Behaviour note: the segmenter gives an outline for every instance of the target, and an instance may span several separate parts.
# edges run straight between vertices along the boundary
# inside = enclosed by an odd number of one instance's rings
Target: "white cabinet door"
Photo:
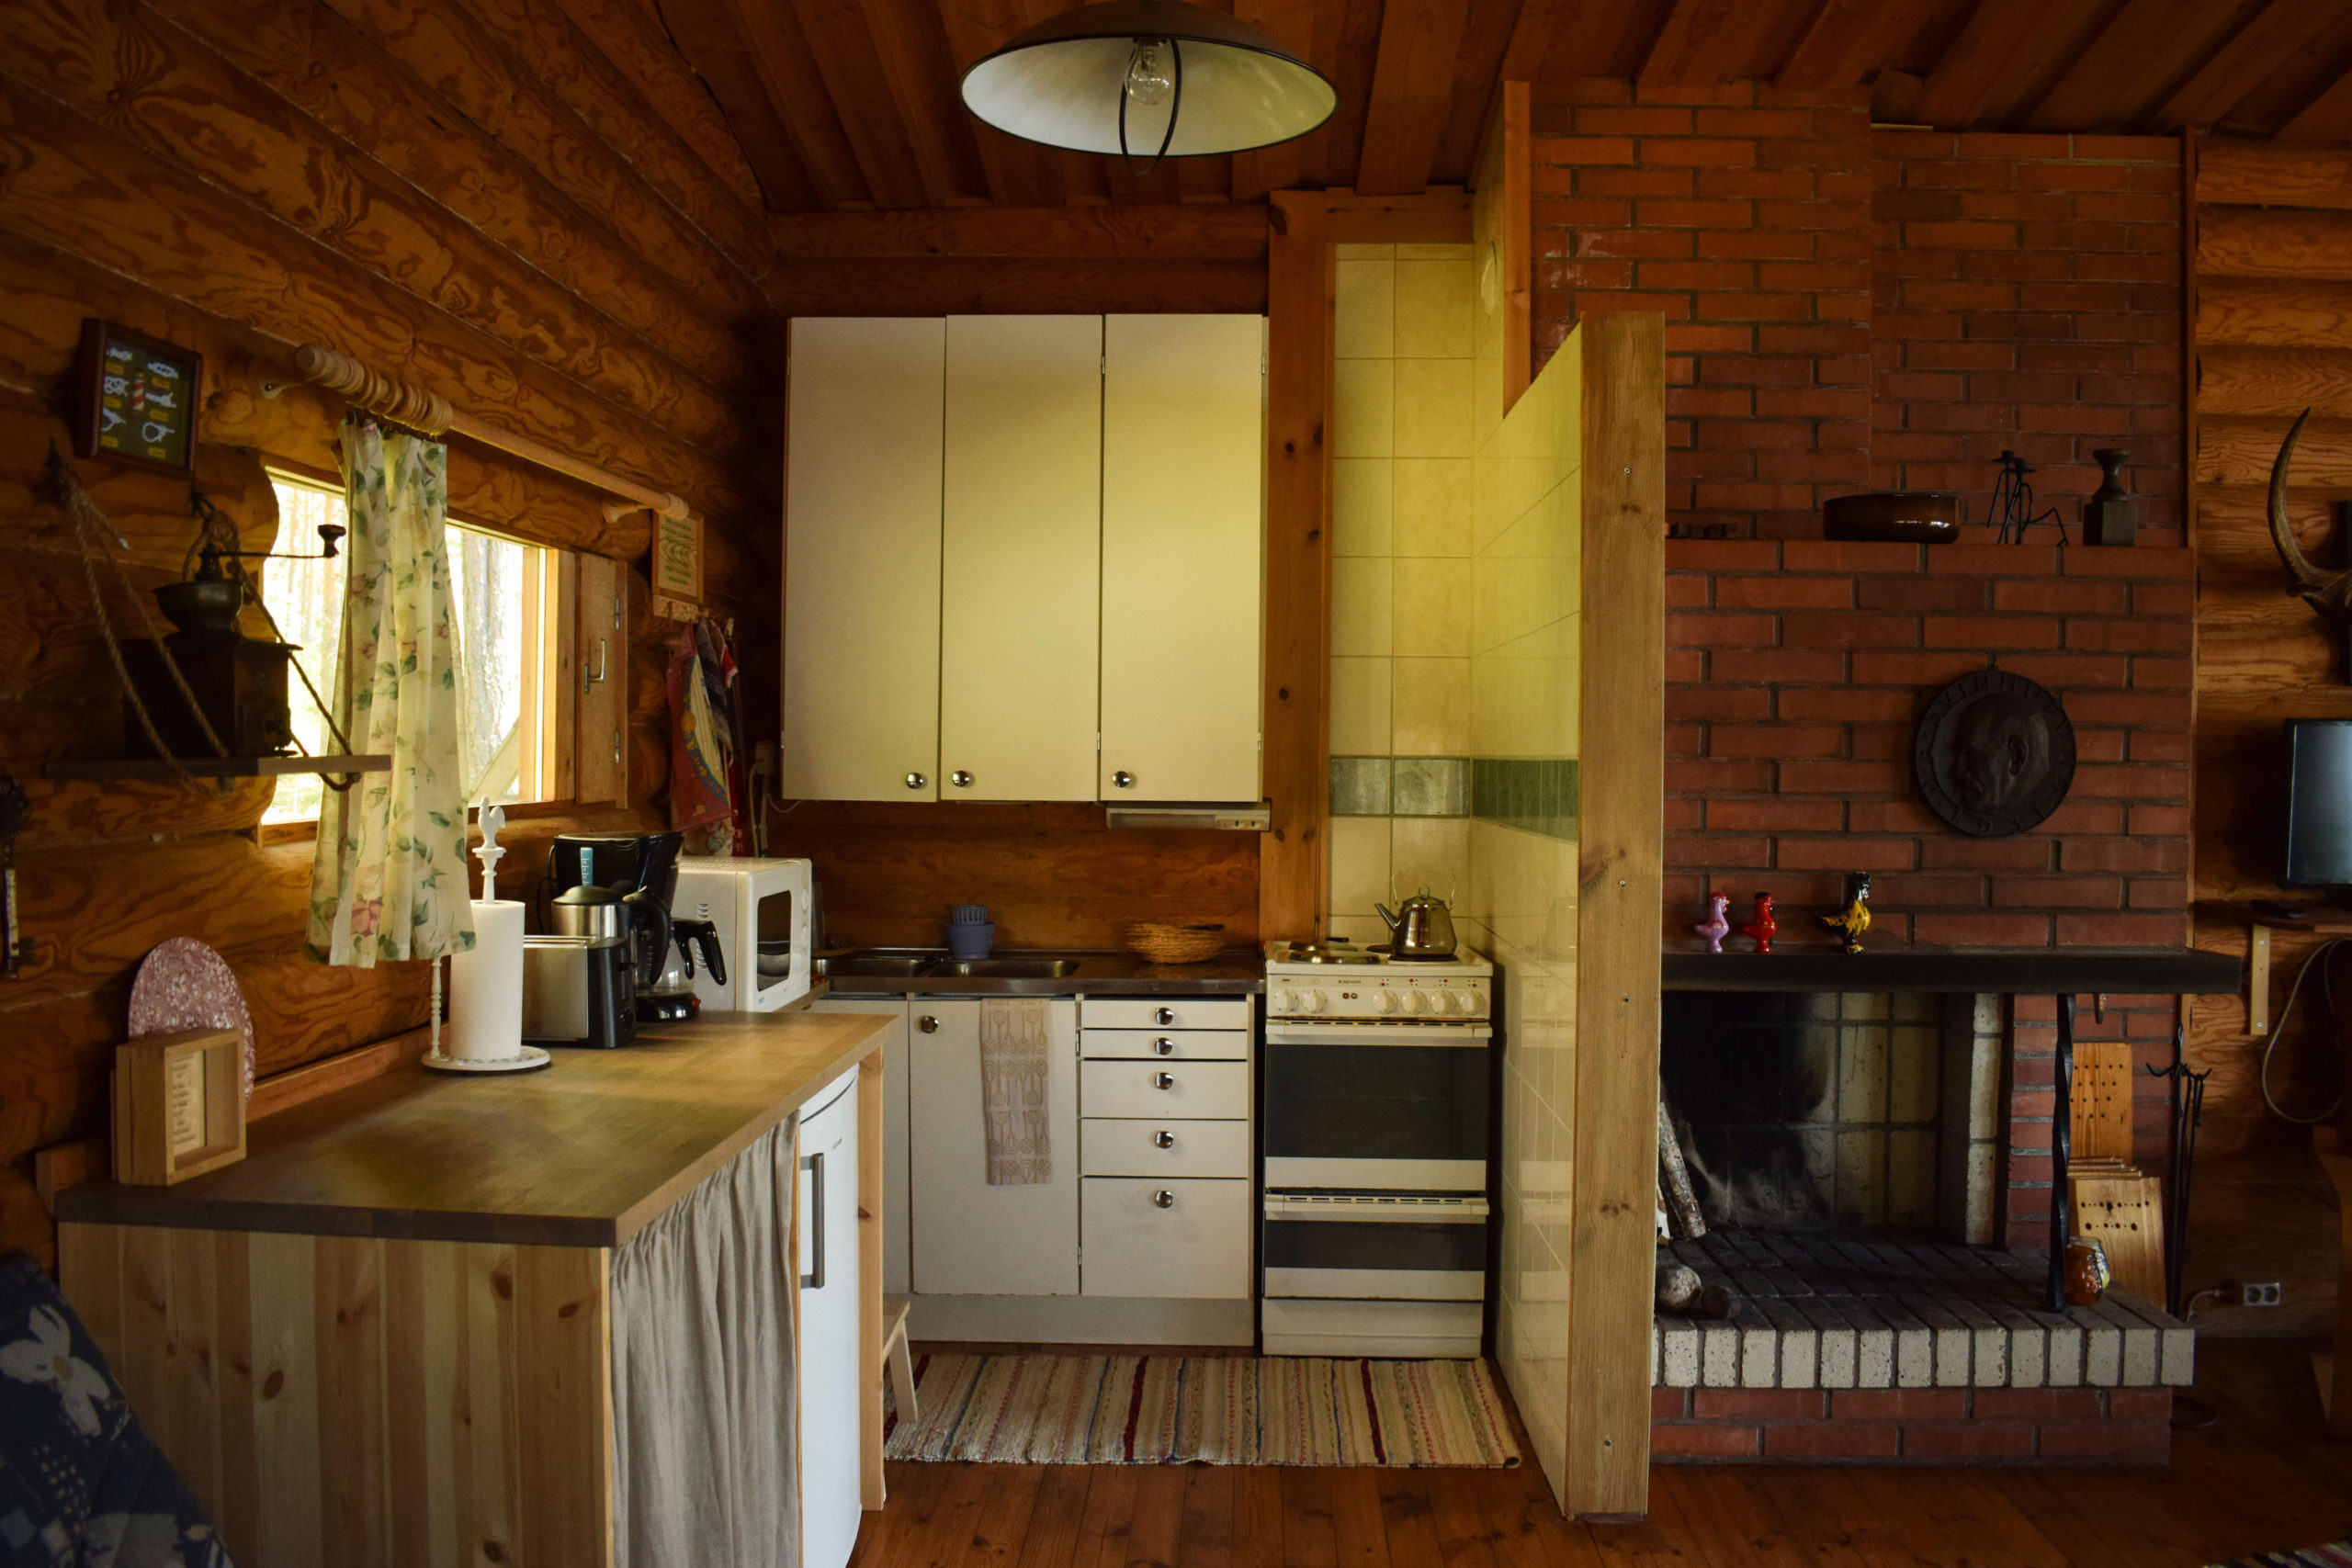
[[[1260,798],[1261,593],[1263,550],[1263,318],[1230,315],[1107,316],[1104,322],[1100,796],[1104,800],[1254,802]]]
[[[1089,1178],[1085,1184],[1085,1295],[1135,1298],[1242,1298],[1250,1295],[1250,1183],[1245,1179]]]
[[[829,996],[811,1004],[811,1011],[876,1015],[891,1021],[882,1046],[885,1067],[884,1094],[883,1289],[890,1294],[906,1294],[910,1290],[908,1004],[903,998],[865,998]]]
[[[817,1096],[800,1128],[800,1306],[797,1356],[801,1413],[802,1568],[843,1568],[855,1545],[863,1513],[861,1436],[856,1414],[866,1376],[872,1375],[859,1331],[860,1313],[857,1072],[854,1068]]]
[[[937,792],[942,434],[945,327],[941,319],[796,318],[791,324],[786,477],[784,668],[784,747],[778,786],[788,798],[870,799],[933,798]]]
[[[1052,1179],[1032,1185],[989,1186],[980,1065],[979,999],[916,997],[910,999],[910,1110],[913,1288],[919,1294],[1077,1294],[1080,1152],[1079,1145],[1075,1002],[1062,998],[1048,1003],[1050,1037],[1046,1100]]]
[[[943,800],[1092,800],[1096,767],[1097,653],[1101,524],[1102,321],[1092,316],[952,317],[946,322],[944,525],[937,794]]]

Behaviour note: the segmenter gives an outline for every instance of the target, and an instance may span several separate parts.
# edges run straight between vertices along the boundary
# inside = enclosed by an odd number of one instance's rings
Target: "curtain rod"
[[[380,416],[435,437],[449,432],[624,499],[607,501],[602,510],[608,523],[640,508],[666,517],[690,518],[690,504],[675,494],[652,490],[505,429],[463,414],[437,393],[390,378],[348,356],[315,344],[303,344],[294,351],[294,367],[302,377]]]

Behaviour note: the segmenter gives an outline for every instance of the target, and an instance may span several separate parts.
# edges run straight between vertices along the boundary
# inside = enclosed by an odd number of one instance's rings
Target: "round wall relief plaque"
[[[1914,738],[1915,779],[1935,813],[1958,831],[1977,837],[2005,837],[2027,831],[2046,819],[2066,797],[2075,769],[2075,744],[2071,724],[2056,696],[2034,682],[2006,671],[1985,671],[1960,678],[1935,694],[1918,722]]]

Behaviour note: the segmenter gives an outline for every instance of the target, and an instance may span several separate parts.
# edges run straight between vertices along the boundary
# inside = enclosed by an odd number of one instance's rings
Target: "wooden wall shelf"
[[[318,756],[246,756],[183,759],[180,764],[190,775],[212,779],[269,777],[301,774],[350,774],[390,771],[391,760],[388,753]],[[158,758],[90,761],[54,761],[44,765],[44,777],[53,780],[172,782],[180,776],[174,763]]]

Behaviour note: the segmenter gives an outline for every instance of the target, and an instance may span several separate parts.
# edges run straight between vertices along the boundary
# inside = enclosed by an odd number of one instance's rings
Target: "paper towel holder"
[[[448,1055],[439,1037],[442,959],[433,961],[434,980],[433,1018],[435,1030],[435,1044],[420,1060],[428,1070],[457,1074],[497,1074],[534,1070],[550,1066],[553,1057],[546,1049],[520,1043],[521,1014],[519,992],[516,1000],[517,1054],[510,1056],[464,1057]],[[495,869],[506,852],[495,841],[505,822],[503,809],[486,799],[481,803],[478,817],[483,842],[472,852],[481,865],[483,899],[474,901],[477,908],[509,903],[495,899]],[[456,977],[456,957],[450,958],[453,984]],[[523,960],[519,950],[514,956],[518,966]]]

